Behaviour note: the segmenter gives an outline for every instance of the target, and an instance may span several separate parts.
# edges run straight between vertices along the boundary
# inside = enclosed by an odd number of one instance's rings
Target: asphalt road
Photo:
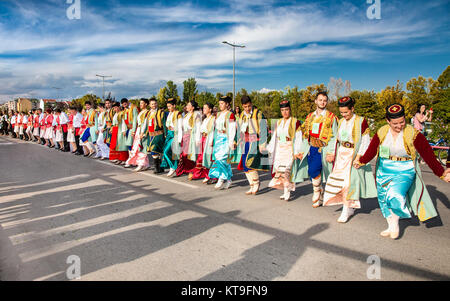
[[[64,153],[31,143],[0,137],[0,280],[70,280],[79,273],[81,280],[349,280],[366,281],[368,272],[379,271],[380,280],[450,280],[450,186],[433,175],[428,167],[422,165],[424,178],[440,216],[421,224],[416,218],[401,221],[401,238],[395,241],[378,235],[387,226],[375,199],[363,200],[361,210],[346,224],[337,224],[340,207],[323,207],[316,209],[311,207],[312,187],[310,182],[299,184],[290,202],[280,201],[281,191],[268,189],[269,174],[262,176],[262,192],[256,196],[246,196],[247,182],[244,175],[235,171],[234,182],[228,191],[218,191],[197,181],[189,182],[186,176],[174,179],[154,175],[150,172],[136,173],[109,163]],[[369,259],[372,254],[380,258],[380,269],[374,267]]]

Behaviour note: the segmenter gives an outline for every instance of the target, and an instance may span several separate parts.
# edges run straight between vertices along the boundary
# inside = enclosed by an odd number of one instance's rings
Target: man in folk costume
[[[299,179],[296,175],[300,164],[300,155],[302,143],[302,135],[301,124],[299,120],[291,116],[290,102],[287,99],[280,102],[280,109],[282,118],[277,121],[269,144],[267,148],[269,152],[272,168],[274,175],[268,186],[270,187],[283,190],[283,194],[279,198],[289,202],[291,192],[295,191],[295,184],[304,180],[301,176]]]
[[[372,139],[368,149],[361,158],[353,163],[355,168],[360,168],[377,156],[376,169],[376,178],[379,204],[382,214],[387,220],[388,228],[380,233],[381,236],[397,239],[399,235],[399,218],[411,218],[411,210],[423,222],[438,215],[422,178],[420,166],[417,160],[419,154],[436,175],[448,183],[450,179],[450,168],[445,169],[437,160],[432,149],[424,135],[410,125],[406,124],[404,107],[398,103],[386,107],[386,117],[388,124],[380,128]]]
[[[84,132],[81,137],[81,140],[87,148],[89,150],[88,157],[92,157],[96,152],[95,145],[97,140],[98,118],[97,113],[93,107],[92,103],[89,101],[85,101],[85,107],[86,113],[84,123],[88,126]]]
[[[268,157],[266,149],[267,137],[268,132],[267,125],[267,121],[261,111],[253,105],[250,96],[244,95],[241,99],[243,110],[237,118],[237,150],[234,163],[239,163],[238,170],[242,170],[244,171],[250,186],[250,188],[246,193],[246,195],[255,195],[259,190],[260,184],[258,171],[269,171],[268,161]]]
[[[123,166],[128,159],[129,155],[128,148],[126,144],[126,133],[128,129],[124,121],[125,117],[125,111],[121,109],[120,103],[114,103],[113,108],[115,113],[113,117],[113,121],[111,131],[110,155],[109,160],[116,165],[123,164]]]
[[[315,102],[316,106],[316,110],[308,115],[302,127],[302,131],[304,136],[302,149],[302,169],[301,173],[305,178],[309,177],[312,181],[314,193],[312,199],[314,209],[321,206],[323,202],[323,194],[322,179],[325,183],[332,169],[336,149],[337,117],[331,112],[326,109],[328,101],[328,96],[326,92],[318,92]],[[303,160],[306,156],[307,161]]]
[[[109,158],[109,148],[105,142],[105,138],[104,134],[106,129],[106,117],[107,113],[105,110],[105,105],[104,103],[100,103],[98,107],[99,112],[98,116],[97,129],[96,133],[97,135],[97,139],[96,143],[97,149],[97,153],[95,157],[93,158],[98,159],[105,160]]]
[[[113,119],[115,113],[112,107],[113,101],[109,98],[105,100],[105,107],[106,111],[105,118],[105,130],[103,131],[104,139],[105,137],[105,142],[109,149],[110,145],[111,139],[111,131]]]
[[[68,128],[69,118],[65,111],[60,110],[60,123],[62,128],[63,138],[63,147],[62,151],[65,152],[69,152],[70,150],[69,144],[67,139],[68,135]]]
[[[231,166],[232,158],[235,153],[236,122],[234,114],[230,110],[231,97],[227,96],[222,96],[219,101],[219,107],[220,111],[217,115],[215,122],[215,126],[212,157],[213,163],[208,176],[211,178],[217,178],[218,180],[214,188],[218,190],[221,189],[228,189],[232,182],[232,175],[233,177]]]
[[[184,174],[188,174],[188,180],[192,180],[193,175],[193,171],[192,171],[195,167],[197,156],[199,152],[199,145],[201,137],[200,129],[201,123],[201,114],[198,110],[198,104],[193,99],[187,102],[185,109],[186,109],[186,113],[182,119],[182,128],[181,126],[182,132],[178,136],[181,149],[180,158],[179,163],[176,170],[176,176],[180,176]]]
[[[149,100],[150,111],[148,115],[148,147],[147,152],[152,156],[154,163],[154,173],[159,174],[164,172],[164,168],[161,167],[162,161],[162,157],[164,152],[165,136],[167,132],[166,123],[166,115],[163,109],[158,109],[158,102],[154,97]]]
[[[19,130],[19,126],[18,122],[19,112],[15,111],[13,111],[13,114],[11,118],[12,133],[12,137],[14,138],[18,138],[19,136],[18,137]]]
[[[123,98],[121,101],[122,106],[124,111],[124,121],[127,127],[126,138],[126,145],[130,152],[132,147],[135,134],[136,134],[137,122],[138,111],[136,105],[133,105],[135,104],[129,102],[127,98]]]
[[[148,135],[148,118],[149,112],[147,108],[149,104],[148,99],[142,98],[139,103],[140,111],[137,117],[137,126],[132,148],[130,154],[130,156],[125,165],[126,168],[133,166],[138,166],[134,171],[138,172],[146,170],[149,168],[149,162],[147,154],[148,142],[149,142]]]
[[[82,108],[80,107],[74,107],[72,111],[74,115],[73,120],[74,135],[75,135],[76,150],[75,155],[82,155],[84,154],[83,147],[80,143],[80,137],[82,134],[82,124],[84,119],[82,113]]]
[[[167,100],[167,107],[169,112],[166,119],[166,126],[167,130],[164,147],[163,158],[161,169],[169,168],[169,172],[167,175],[169,178],[175,176],[178,163],[180,156],[180,151],[179,136],[182,131],[182,115],[176,108],[176,99],[172,98]]]
[[[354,114],[354,109],[355,101],[350,97],[344,97],[338,100],[339,111],[343,118],[339,120],[337,136],[338,146],[334,166],[326,184],[324,196],[324,206],[338,205],[343,204],[342,212],[338,220],[341,223],[346,223],[350,216],[354,215],[354,210],[361,208],[360,202],[360,198],[373,198],[377,196],[375,180],[372,173],[371,166],[367,165],[359,169],[355,169],[352,165],[353,161],[360,158],[364,154],[368,147],[370,142],[370,130],[367,122],[364,118]]]

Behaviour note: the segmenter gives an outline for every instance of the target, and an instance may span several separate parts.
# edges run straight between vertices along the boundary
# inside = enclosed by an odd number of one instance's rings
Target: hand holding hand
[[[353,163],[354,168],[359,169],[362,165],[359,161],[359,160],[360,159],[356,158]]]
[[[333,155],[327,154],[326,156],[326,160],[328,163],[332,163],[335,159],[335,155]]]
[[[303,153],[298,153],[300,154],[295,155],[295,158],[299,159],[301,161],[303,158]]]

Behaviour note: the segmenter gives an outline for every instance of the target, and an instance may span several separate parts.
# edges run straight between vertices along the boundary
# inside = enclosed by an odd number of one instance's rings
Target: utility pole
[[[102,97],[103,102],[104,100],[104,79],[108,77],[112,77],[113,76],[100,75],[96,75],[97,77],[101,77],[103,81]]]
[[[230,46],[233,48],[233,109],[232,107],[233,111],[235,107],[235,48],[237,47],[241,48],[245,48],[245,45],[240,45],[232,44],[226,41],[221,42]]]

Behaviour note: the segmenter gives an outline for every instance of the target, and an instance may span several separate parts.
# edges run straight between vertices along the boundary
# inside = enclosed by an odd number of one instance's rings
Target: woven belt
[[[410,161],[413,160],[409,157],[401,157],[393,156],[389,156],[389,160],[396,161]]]
[[[207,137],[208,134],[206,133],[202,133],[203,138],[204,137]]]
[[[218,133],[222,134],[226,134],[226,131],[222,131],[218,130]]]
[[[160,135],[164,133],[161,129],[160,131],[150,132],[149,131],[149,136],[156,136]]]
[[[286,141],[291,141],[291,138],[287,137],[286,136]],[[279,140],[281,140],[280,138]]]
[[[354,145],[356,144],[352,143],[346,141],[344,142],[340,142],[340,144],[346,148],[353,148],[356,146]]]
[[[326,146],[326,143],[325,143],[319,139],[314,137],[310,137],[309,142],[311,146],[320,148]]]

